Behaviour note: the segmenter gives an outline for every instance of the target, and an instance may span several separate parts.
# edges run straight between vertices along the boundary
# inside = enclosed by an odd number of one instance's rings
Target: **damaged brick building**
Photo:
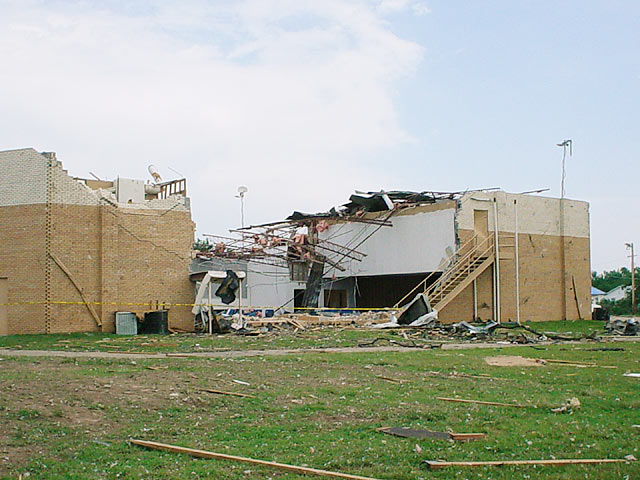
[[[515,194],[497,190],[475,190],[454,193],[412,192],[371,192],[352,195],[349,203],[319,214],[295,213],[284,221],[255,226],[243,231],[242,242],[221,238],[205,263],[220,268],[230,267],[248,272],[243,304],[258,307],[282,306],[289,311],[302,306],[312,265],[322,264],[322,277],[316,297],[318,306],[333,309],[401,307],[419,293],[425,293],[443,322],[480,319],[533,321],[590,318],[590,249],[589,206],[587,202],[528,194]]]
[[[6,297],[8,305],[0,322],[0,334],[99,331],[114,332],[115,311],[125,310],[140,313],[158,308],[158,302],[169,304],[169,324],[186,329],[193,327],[189,307],[171,307],[175,304],[186,304],[193,301],[193,289],[187,274],[194,232],[185,180],[153,184],[120,178],[108,181],[75,178],[68,175],[54,153],[43,153],[28,148],[0,152],[0,290],[0,298]]]

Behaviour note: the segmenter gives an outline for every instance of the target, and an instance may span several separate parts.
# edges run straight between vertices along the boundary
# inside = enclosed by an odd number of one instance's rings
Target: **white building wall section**
[[[351,247],[367,255],[362,261],[351,260],[341,262],[348,267],[344,273],[327,266],[329,271],[325,270],[325,278],[334,275],[338,278],[353,276],[365,276],[418,273],[437,271],[442,260],[446,255],[447,248],[455,249],[455,207],[432,211],[403,214],[391,217],[392,227],[360,223],[337,223],[319,235],[320,239],[330,239],[334,242]],[[370,233],[371,236],[358,246]]]
[[[0,206],[8,206],[38,204],[46,204],[47,159],[31,148],[0,152]]]
[[[294,305],[293,300],[295,289],[305,289],[307,285],[303,282],[294,282],[290,280],[289,269],[271,265],[249,262],[247,266],[247,285],[248,295],[247,304],[252,307],[259,308],[276,308],[282,306],[287,310],[293,310]]]
[[[517,200],[518,231],[522,234],[534,234],[559,236],[563,227],[565,236],[583,238],[589,238],[590,234],[589,215],[589,202],[574,200],[553,198],[535,195],[512,194],[500,191],[496,192],[478,192],[468,192],[461,200],[461,206],[458,216],[458,228],[468,230],[474,230],[474,210],[488,210],[489,226],[490,231],[494,231],[494,211],[493,202],[495,197],[497,203],[498,221],[499,231],[508,232],[515,232],[515,214],[514,200]],[[564,213],[564,224],[561,228],[561,206]]]

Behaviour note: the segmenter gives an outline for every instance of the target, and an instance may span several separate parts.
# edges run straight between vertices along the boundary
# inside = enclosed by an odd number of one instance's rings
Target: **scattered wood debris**
[[[248,398],[255,398],[255,396],[249,394],[245,394],[236,392],[231,392],[213,389],[203,389],[202,391],[204,392],[216,394],[234,396]]]
[[[574,411],[573,410],[581,408],[581,403],[579,399],[575,397],[573,397],[566,400],[562,406],[556,408],[552,408],[551,411],[555,413],[562,413],[566,412],[570,413]]]
[[[548,363],[562,364],[565,365],[578,366],[593,367],[597,366],[596,363],[590,362],[581,362],[564,360],[548,359],[543,360]]]
[[[439,469],[452,466],[461,467],[503,466],[504,465],[544,465],[557,466],[564,465],[587,464],[595,464],[618,463],[628,462],[626,458],[621,459],[564,459],[542,460],[528,460],[484,461],[454,461],[450,462],[442,461],[424,461],[430,469]]]
[[[409,339],[408,342],[402,342],[389,338],[379,337],[369,341],[361,342],[357,345],[360,347],[368,347],[375,346],[379,342],[387,342],[391,344],[407,348],[434,349],[441,348],[441,344],[417,343],[413,340]]]
[[[135,439],[129,439],[131,444],[151,449],[185,454],[200,458],[227,460],[252,464],[260,465],[286,471],[303,474],[320,476],[350,480],[377,480],[372,478],[312,468],[279,463],[243,457],[200,450],[160,443]]]
[[[454,371],[449,373],[446,373],[434,371],[425,372],[426,375],[442,377],[443,378],[470,378],[488,380],[513,380],[515,379],[488,376],[488,374],[478,374],[480,375],[467,374]]]
[[[530,407],[537,408],[531,405],[511,404],[505,403],[484,401],[468,399],[464,399],[443,397],[435,397],[439,400],[444,401],[465,403],[480,404],[484,405],[499,406],[511,407],[520,408],[526,408]]]
[[[402,380],[384,376],[378,375],[375,377],[393,383],[399,384],[403,384],[407,382],[406,380]]]
[[[414,429],[403,427],[383,427],[375,429],[376,431],[399,437],[408,438],[447,440],[460,441],[466,441],[483,439],[487,436],[483,433],[462,433],[440,432],[423,429]]]

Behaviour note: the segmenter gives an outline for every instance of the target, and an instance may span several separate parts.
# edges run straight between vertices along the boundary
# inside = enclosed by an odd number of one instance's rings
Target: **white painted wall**
[[[305,289],[307,285],[303,282],[294,282],[290,280],[288,268],[282,268],[274,266],[249,262],[247,266],[247,284],[248,296],[247,303],[256,308],[270,308],[279,307],[286,304],[286,310],[292,311],[294,305],[293,301],[294,289]]]
[[[474,209],[489,211],[489,230],[494,231],[493,198],[497,200],[498,226],[500,231],[515,232],[515,221],[514,200],[517,200],[518,232],[526,234],[553,235],[560,236],[561,199],[534,195],[513,194],[501,191],[495,192],[470,192],[464,195],[461,200],[461,208],[458,215],[458,228],[463,229],[474,230]],[[564,199],[564,235],[582,238],[589,238],[590,234],[589,217],[589,206],[588,202]]]
[[[427,212],[416,209],[416,213],[403,214],[391,217],[392,227],[358,223],[342,223],[333,225],[326,231],[319,234],[320,239],[329,239],[333,242],[354,247],[367,236],[375,231],[357,250],[368,255],[361,261],[349,260],[342,263],[348,269],[344,272],[326,267],[325,277],[335,275],[338,279],[343,277],[417,273],[436,271],[448,247],[455,250],[455,210],[453,202],[450,208]]]

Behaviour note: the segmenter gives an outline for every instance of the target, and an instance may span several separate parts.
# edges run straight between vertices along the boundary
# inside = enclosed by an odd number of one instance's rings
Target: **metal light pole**
[[[564,139],[566,140],[556,145],[563,148],[562,163],[561,192],[560,207],[560,223],[561,251],[562,286],[562,320],[567,320],[567,283],[566,260],[565,229],[564,208],[565,187],[566,169],[565,165],[567,149],[569,149],[569,155],[572,156],[572,140],[568,139]]]
[[[632,291],[631,300],[631,309],[632,315],[636,315],[636,310],[635,287],[635,273],[634,256],[635,258],[634,249],[634,245],[631,241],[631,243],[626,243],[625,245],[631,252],[630,256],[631,260],[631,275],[632,283],[631,287]]]
[[[240,198],[241,208],[241,227],[244,228],[244,197],[247,192],[248,192],[248,188],[245,186],[239,186],[237,192],[238,190],[238,196],[235,198]]]
[[[566,159],[567,147],[569,150],[569,156],[572,156],[572,139],[566,139],[561,143],[556,145],[563,148],[562,165],[561,189],[561,199],[564,199],[565,195],[565,189],[566,167]]]
[[[242,279],[239,280],[238,297],[238,319],[240,327],[244,328],[244,324],[242,306],[242,298],[243,290]],[[244,197],[248,190],[247,186],[241,185],[237,189],[240,200],[241,206],[241,228],[244,229]],[[242,248],[244,251],[245,243],[245,233],[243,229],[242,234]],[[247,263],[248,266],[248,260]]]

